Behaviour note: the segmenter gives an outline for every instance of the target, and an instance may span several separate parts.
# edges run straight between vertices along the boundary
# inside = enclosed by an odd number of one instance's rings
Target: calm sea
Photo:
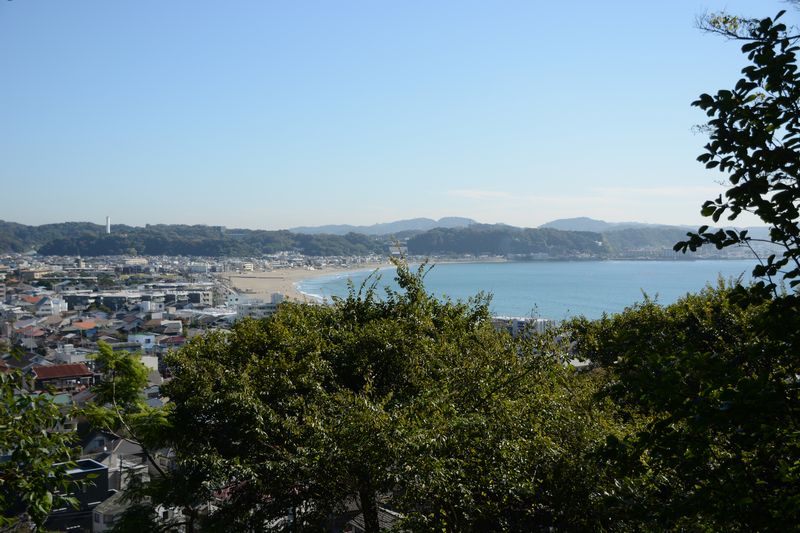
[[[721,275],[725,279],[741,277],[748,282],[754,262],[750,260],[698,260],[694,261],[576,261],[554,262],[464,263],[437,263],[425,279],[427,289],[435,294],[463,300],[481,291],[493,294],[491,309],[493,315],[514,316],[535,316],[559,320],[570,316],[583,315],[590,318],[599,318],[603,312],[613,313],[642,300],[644,293],[664,304],[672,303],[687,293],[698,291],[708,284],[715,284]],[[369,270],[300,281],[297,286],[302,293],[325,299],[334,296],[346,296],[348,278],[358,287],[369,274]],[[380,269],[381,284],[394,286],[394,268]]]

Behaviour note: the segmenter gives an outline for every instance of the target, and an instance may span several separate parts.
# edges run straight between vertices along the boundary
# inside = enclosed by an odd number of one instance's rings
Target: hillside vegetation
[[[549,228],[520,228],[501,224],[493,225],[478,224],[457,228],[436,228],[422,232],[408,231],[391,235],[374,236],[351,232],[345,235],[293,233],[287,230],[273,231],[242,229],[228,229],[218,226],[196,225],[149,225],[142,227],[115,225],[110,235],[105,233],[105,226],[84,222],[71,222],[33,226],[0,221],[0,252],[22,252],[34,250],[43,255],[77,255],[86,256],[119,255],[183,255],[216,257],[237,256],[257,256],[285,251],[292,251],[314,256],[386,254],[394,242],[405,242],[411,255],[505,255],[519,259],[572,258],[606,258],[623,257],[639,250],[670,250],[674,244],[686,236],[685,230],[677,227],[631,227],[603,232],[579,231],[566,231]]]

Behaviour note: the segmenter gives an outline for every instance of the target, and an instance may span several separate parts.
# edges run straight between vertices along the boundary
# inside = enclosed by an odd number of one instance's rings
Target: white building
[[[158,371],[158,357],[150,355],[140,355],[140,361],[144,366],[150,370]]]
[[[207,273],[211,270],[208,263],[193,262],[188,264],[188,272],[193,273]]]
[[[37,303],[36,316],[43,317],[57,315],[67,312],[68,308],[68,305],[66,301],[60,298],[46,296]]]
[[[125,499],[126,495],[123,490],[114,494],[96,507],[93,511],[93,516],[92,533],[101,533],[112,530],[115,524],[130,505],[130,503]],[[172,521],[181,522],[184,516],[176,509],[163,507],[159,505],[154,510],[158,518],[158,522],[162,524],[168,524]],[[177,526],[173,529],[169,527],[164,530],[172,530],[179,531],[183,529]]]
[[[165,305],[163,302],[149,300],[139,302],[138,306],[141,311],[147,313],[155,313],[164,311]]]
[[[243,318],[247,317],[256,319],[265,318],[272,315],[277,311],[278,305],[270,302],[258,302],[253,301],[237,305],[237,315],[239,318]]]
[[[208,307],[213,306],[213,294],[214,294],[212,290],[194,290],[192,291],[188,291],[188,301],[193,304],[197,304],[201,306]]]
[[[529,332],[544,333],[546,329],[555,324],[552,320],[537,318],[513,317],[501,317],[492,317],[492,322],[495,328],[500,331],[506,331],[511,335],[515,337],[521,334]]]
[[[132,342],[139,344],[144,351],[149,351],[153,350],[156,345],[156,335],[150,334],[129,334],[127,337],[127,342],[131,343]]]
[[[92,355],[97,352],[84,348],[77,348],[71,344],[65,344],[55,348],[54,357],[54,361],[68,364],[85,363],[90,355]]]
[[[270,316],[278,310],[278,306],[283,302],[284,296],[279,293],[273,293],[268,302],[262,300],[250,298],[240,300],[236,305],[237,315],[240,318],[248,317],[258,319]]]

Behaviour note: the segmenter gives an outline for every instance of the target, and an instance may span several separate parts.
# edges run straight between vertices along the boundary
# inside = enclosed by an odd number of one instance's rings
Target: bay
[[[696,292],[709,284],[716,285],[720,277],[727,280],[742,277],[744,282],[749,282],[754,260],[685,260],[681,261],[563,261],[468,263],[436,263],[424,279],[427,290],[437,295],[463,300],[482,291],[492,295],[491,311],[494,316],[539,317],[557,320],[580,315],[597,319],[604,313],[615,313],[643,299],[645,294],[663,304],[668,304],[691,292]],[[297,285],[298,291],[322,300],[347,296],[349,279],[357,287],[370,275],[371,271],[358,271],[299,281]],[[378,271],[381,286],[396,287],[393,268],[385,268]]]

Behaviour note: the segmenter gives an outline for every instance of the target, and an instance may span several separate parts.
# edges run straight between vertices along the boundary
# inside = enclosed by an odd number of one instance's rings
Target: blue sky
[[[717,194],[722,175],[705,170],[695,160],[706,140],[691,130],[705,115],[689,105],[699,94],[733,86],[745,61],[736,44],[694,29],[695,15],[722,9],[749,16],[771,16],[787,5],[777,1],[564,2],[412,1],[75,1],[13,0],[0,3],[0,219],[36,224],[74,220],[104,221],[106,214],[118,223],[195,223],[269,229],[332,223],[369,224],[413,217],[469,216],[481,222],[536,226],[554,218],[586,216],[613,221],[698,224],[701,202]],[[797,12],[789,11],[787,21],[796,22]]]

